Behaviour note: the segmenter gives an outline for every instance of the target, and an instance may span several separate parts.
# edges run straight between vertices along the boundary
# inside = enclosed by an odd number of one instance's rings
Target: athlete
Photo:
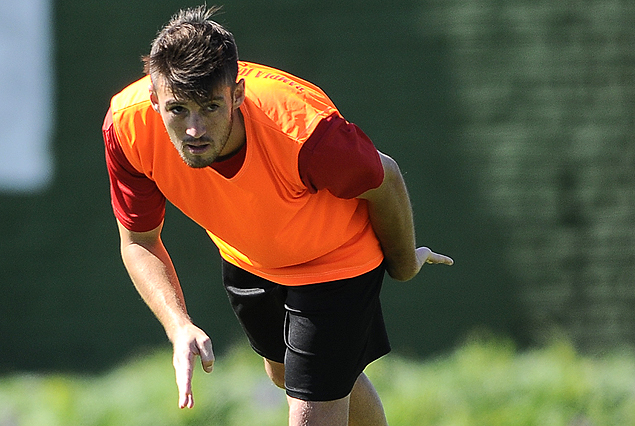
[[[178,278],[161,238],[166,198],[205,230],[218,248],[222,260],[223,282],[231,304],[254,350],[264,358],[266,372],[276,385],[286,390],[290,425],[387,425],[380,399],[363,371],[367,365],[390,351],[379,299],[384,272],[403,282],[414,277],[425,263],[452,265],[453,259],[416,245],[411,207],[403,178],[395,161],[379,151],[358,127],[344,119],[333,103],[317,86],[280,70],[239,60],[233,35],[211,19],[217,8],[199,7],[180,11],[158,34],[144,60],[146,75],[113,97],[103,127],[112,203],[120,234],[122,258],[134,285],[163,326],[172,344],[180,408],[193,407],[191,381],[195,357],[199,355],[204,371],[211,372],[215,360],[210,337],[190,320]]]

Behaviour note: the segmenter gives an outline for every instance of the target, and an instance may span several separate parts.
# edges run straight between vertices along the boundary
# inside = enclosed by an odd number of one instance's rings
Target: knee
[[[285,387],[285,369],[284,364],[265,359],[264,361],[265,367],[267,374],[273,383],[279,388],[284,389]]]

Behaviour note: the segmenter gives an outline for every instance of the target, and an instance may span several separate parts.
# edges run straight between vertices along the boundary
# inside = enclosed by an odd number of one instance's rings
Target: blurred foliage
[[[390,424],[394,426],[466,426],[470,425],[511,426],[617,426],[635,423],[635,354],[629,351],[615,352],[596,357],[582,356],[566,340],[555,341],[541,350],[521,351],[509,340],[483,337],[471,339],[449,354],[422,362],[398,356],[389,356],[371,365],[366,371],[382,397]],[[179,410],[169,351],[164,349],[140,355],[104,374],[92,376],[48,374],[6,376],[0,379],[0,426],[62,426],[71,425],[94,426],[163,426],[195,425],[242,426],[247,424],[278,425],[286,423],[287,409],[284,393],[267,380],[260,358],[244,346],[238,346],[219,356],[213,373],[206,375],[200,367],[196,368],[193,387],[196,404],[192,410]]]

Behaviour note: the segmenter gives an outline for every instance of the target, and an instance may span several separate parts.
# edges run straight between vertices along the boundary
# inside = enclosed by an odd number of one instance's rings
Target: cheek
[[[178,120],[173,117],[162,115],[164,125],[167,131],[170,135],[176,135],[181,134],[182,130],[182,126],[179,120]]]
[[[164,120],[164,125],[167,133],[172,143],[178,148],[182,145],[182,137],[183,133],[177,128],[179,127],[175,127],[173,123],[165,122]]]

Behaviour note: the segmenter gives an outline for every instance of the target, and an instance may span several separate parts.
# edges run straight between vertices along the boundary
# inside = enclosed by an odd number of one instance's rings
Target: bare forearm
[[[387,269],[391,277],[400,280],[407,280],[416,275],[420,268],[416,253],[416,246],[413,216],[409,198],[405,183],[397,165],[393,160],[382,154],[382,161],[385,173],[384,181],[381,186],[367,195],[370,219],[374,230],[382,247],[385,256]]]
[[[162,225],[150,231],[144,232],[134,232],[126,229],[122,224],[118,223],[121,242],[121,253],[123,261],[138,292],[162,324],[173,346],[173,363],[175,370],[177,386],[179,390],[179,408],[192,407],[194,403],[191,386],[194,358],[200,355],[202,366],[207,373],[213,371],[214,357],[211,340],[204,332],[193,324],[188,316],[182,291],[172,262],[160,238]]]
[[[391,222],[390,219],[391,215],[382,214],[372,207],[370,207],[371,222],[382,248],[388,273],[393,278],[400,281],[405,281],[410,279],[417,274],[419,267],[416,256],[414,238],[414,230],[408,226],[409,219],[393,216],[395,220]]]
[[[121,253],[124,264],[137,290],[145,302],[164,327],[171,341],[175,330],[190,323],[183,295],[174,267],[168,254],[160,240],[152,244],[142,244],[135,242],[122,241]]]

